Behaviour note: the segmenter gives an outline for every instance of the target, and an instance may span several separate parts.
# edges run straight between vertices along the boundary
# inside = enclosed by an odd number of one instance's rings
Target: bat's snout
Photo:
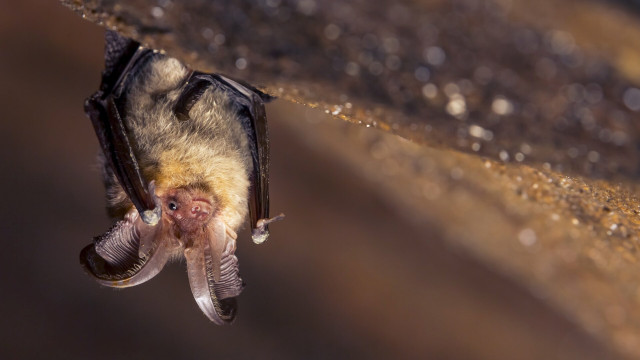
[[[201,220],[203,221],[207,219],[210,215],[212,213],[213,209],[212,205],[207,201],[193,200],[191,204],[190,213],[191,217],[197,220]]]

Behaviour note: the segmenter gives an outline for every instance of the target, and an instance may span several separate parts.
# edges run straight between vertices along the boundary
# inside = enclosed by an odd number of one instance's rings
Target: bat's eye
[[[172,201],[168,203],[168,208],[173,211],[177,210],[178,208],[177,204],[175,203],[177,202]]]

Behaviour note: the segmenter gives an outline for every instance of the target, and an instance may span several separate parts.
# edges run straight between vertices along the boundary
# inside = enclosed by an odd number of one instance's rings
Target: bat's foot
[[[257,221],[256,226],[252,231],[252,239],[255,244],[260,244],[266,241],[269,236],[269,232],[267,226],[269,224],[273,222],[283,220],[285,215],[282,213],[274,217],[267,219],[261,219]]]

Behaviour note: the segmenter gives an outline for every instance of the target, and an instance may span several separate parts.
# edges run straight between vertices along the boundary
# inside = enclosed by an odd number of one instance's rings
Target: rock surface
[[[640,20],[599,2],[571,0],[556,8],[554,1],[462,1],[324,2],[311,0],[215,1],[62,1],[87,18],[166,51],[199,69],[225,73],[248,81],[283,99],[322,109],[334,117],[365,126],[355,126],[314,115],[283,119],[292,133],[359,174],[362,187],[373,187],[396,211],[442,243],[460,250],[520,287],[583,330],[614,353],[630,358],[640,356],[640,267],[638,256],[640,221],[637,185],[640,162],[640,90],[633,84],[639,80]],[[371,307],[375,314],[380,303],[358,298],[358,294],[344,289],[343,300]],[[409,275],[398,270],[379,273],[383,284]],[[479,345],[471,346],[471,354],[496,355]],[[492,315],[507,322],[514,318],[494,308]],[[572,348],[567,358],[580,358],[578,349]],[[428,291],[428,282],[414,291]],[[338,284],[348,289],[349,281],[341,280]],[[471,290],[467,294],[481,294],[483,289]],[[544,324],[535,331],[547,331]],[[422,322],[430,317],[415,316]]]

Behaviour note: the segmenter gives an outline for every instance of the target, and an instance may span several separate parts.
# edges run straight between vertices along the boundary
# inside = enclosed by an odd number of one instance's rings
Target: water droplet
[[[446,54],[442,48],[436,46],[432,46],[424,50],[423,55],[424,59],[430,64],[436,66],[440,66],[445,62],[446,58]]]
[[[512,113],[513,111],[513,106],[511,102],[509,100],[502,96],[498,96],[496,97],[495,97],[492,103],[492,111],[497,114],[500,115],[508,115]]]
[[[325,37],[330,40],[334,40],[338,39],[341,34],[341,30],[337,25],[333,24],[330,24],[325,27],[324,32]]]
[[[469,135],[470,135],[477,138],[484,138],[484,134],[486,130],[480,126],[473,124],[471,126],[470,124],[468,131]]]
[[[526,143],[522,143],[520,146],[520,149],[522,153],[526,155],[530,155],[532,151],[532,149],[530,145]]]
[[[204,28],[201,33],[203,37],[204,38],[208,40],[212,39],[214,35],[214,33],[212,29],[208,28]]]
[[[523,245],[528,247],[534,245],[537,241],[537,237],[535,231],[529,228],[526,228],[519,232],[518,237],[519,242]]]
[[[573,37],[570,33],[563,31],[556,30],[551,32],[550,36],[550,40],[551,50],[557,54],[562,55],[567,55],[571,53],[575,48],[575,42]]]
[[[600,158],[600,154],[598,152],[594,151],[589,151],[588,155],[587,156],[588,160],[593,163],[598,162]]]
[[[485,130],[482,137],[484,141],[491,141],[493,138],[493,132],[489,130]]]
[[[461,118],[466,112],[466,103],[464,97],[458,94],[454,94],[450,99],[446,106],[446,110],[450,115]]]
[[[345,73],[346,73],[351,76],[356,76],[359,74],[360,70],[360,68],[358,64],[354,62],[348,62],[345,67]]]
[[[429,84],[425,84],[422,88],[422,92],[425,97],[429,99],[433,99],[437,96],[438,92],[436,85],[435,85],[431,83],[427,83]]]
[[[481,137],[484,130],[483,128],[477,125],[470,125],[468,131],[470,135],[476,137],[480,138]]]
[[[214,38],[214,43],[219,46],[224,44],[226,40],[226,38],[224,34],[216,34]]]
[[[451,169],[450,174],[450,175],[453,180],[459,180],[463,178],[464,174],[463,168],[455,167]]]
[[[631,110],[634,111],[640,111],[640,89],[632,87],[633,88],[629,88],[624,92],[623,99],[624,104]]]
[[[460,89],[457,84],[453,83],[448,83],[444,86],[444,90],[445,94],[449,97],[451,97],[460,93]]]
[[[509,159],[510,158],[508,152],[505,150],[503,150],[499,152],[499,157],[503,162],[507,162]]]
[[[163,16],[164,15],[164,11],[161,7],[157,6],[151,9],[151,15],[155,18],[159,18]]]
[[[235,63],[235,66],[240,70],[244,70],[247,66],[248,64],[246,59],[244,58],[238,58]]]

